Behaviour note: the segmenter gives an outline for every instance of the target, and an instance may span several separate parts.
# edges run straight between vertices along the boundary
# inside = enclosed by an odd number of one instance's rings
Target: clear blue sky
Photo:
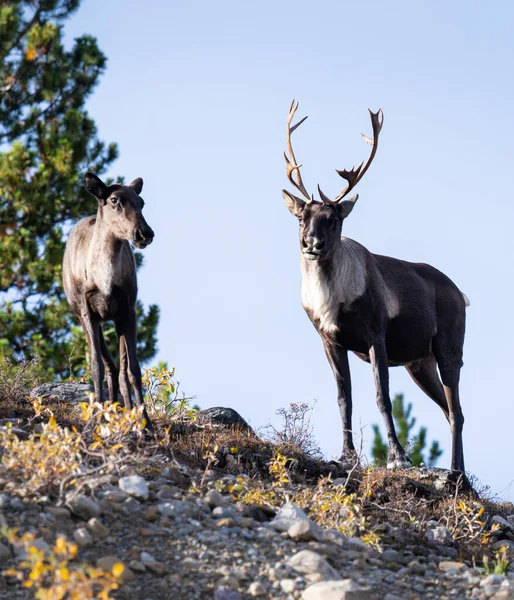
[[[360,199],[342,231],[374,252],[432,264],[450,276],[470,299],[461,386],[466,467],[501,496],[514,499],[513,436],[513,240],[514,202],[511,186],[514,136],[512,58],[514,54],[514,4],[506,2],[295,2],[184,2],[117,0],[86,0],[66,28],[69,37],[92,33],[108,57],[108,69],[88,106],[103,139],[119,143],[120,157],[109,174],[144,178],[145,213],[157,236],[146,252],[146,265],[140,275],[140,294],[145,303],[156,302],[162,307],[158,358],[175,366],[185,392],[196,395],[200,406],[230,405],[257,427],[273,419],[275,410],[292,402],[317,402],[314,414],[315,434],[328,458],[339,455],[342,439],[335,384],[318,336],[301,307],[297,223],[284,206],[280,191],[286,184],[283,156],[285,120],[291,98],[300,100],[300,113],[310,117],[297,134],[296,148],[308,190],[320,181],[325,192],[334,195],[344,183],[333,171],[359,162],[369,150],[358,134],[371,132],[367,108],[383,108],[385,119],[377,158],[358,189]],[[419,420],[445,448],[440,466],[450,465],[450,430],[439,408],[415,386],[403,368],[391,369],[391,392],[404,392]],[[355,430],[363,429],[365,450],[369,450],[372,423],[381,423],[370,366],[352,357]]]

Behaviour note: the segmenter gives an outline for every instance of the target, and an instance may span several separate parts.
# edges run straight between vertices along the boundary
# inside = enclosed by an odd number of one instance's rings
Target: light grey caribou
[[[82,324],[90,351],[91,371],[97,401],[102,401],[102,384],[106,370],[110,401],[115,401],[120,390],[127,408],[132,407],[129,382],[132,387],[137,405],[143,405],[144,418],[151,427],[143,402],[141,371],[137,356],[136,306],[137,290],[136,267],[130,243],[142,250],[153,241],[154,233],[145,220],[142,213],[144,202],[140,195],[144,181],[139,177],[128,185],[115,184],[107,186],[95,174],[87,173],[84,178],[84,185],[87,191],[97,199],[97,210],[96,215],[83,218],[72,228],[66,246],[63,265],[63,281],[65,293],[70,305]],[[119,338],[119,372],[103,336],[103,325],[104,321],[113,321]]]

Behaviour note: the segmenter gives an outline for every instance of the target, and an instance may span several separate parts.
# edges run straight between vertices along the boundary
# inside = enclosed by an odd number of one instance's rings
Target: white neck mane
[[[365,252],[361,245],[346,237],[342,237],[340,246],[332,260],[332,271],[329,279],[324,275],[317,261],[309,261],[301,256],[302,286],[302,301],[304,308],[310,312],[312,318],[319,322],[319,328],[328,333],[335,333],[338,329],[338,313],[341,308],[349,307],[355,300],[364,294],[366,287],[366,259]]]

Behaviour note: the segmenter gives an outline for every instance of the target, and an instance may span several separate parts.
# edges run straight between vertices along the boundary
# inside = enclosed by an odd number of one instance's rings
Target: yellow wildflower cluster
[[[174,379],[175,373],[175,368],[168,369],[167,363],[162,363],[157,367],[152,367],[144,370],[142,381],[145,389],[145,400],[153,412],[157,412],[166,413],[175,418],[194,420],[196,417],[196,410],[190,404],[191,399],[179,394],[179,383]]]
[[[90,402],[80,402],[81,418],[86,424],[82,436],[91,433],[92,441],[89,446],[89,450],[93,451],[102,448],[108,449],[111,456],[118,451],[124,449],[126,440],[129,434],[143,435],[146,422],[142,415],[143,406],[135,406],[128,411],[117,402],[110,402],[102,403],[94,401],[94,395],[91,393]]]
[[[110,593],[119,587],[118,581],[124,570],[123,564],[119,563],[114,565],[111,572],[85,564],[76,565],[72,563],[77,556],[78,546],[60,535],[56,540],[53,546],[48,549],[40,549],[34,544],[35,534],[29,532],[19,537],[17,529],[2,528],[1,534],[23,551],[19,552],[22,557],[18,568],[8,570],[5,574],[20,580],[25,588],[32,588],[35,592],[35,597],[39,600],[80,600],[96,598],[103,600],[111,599]]]
[[[321,479],[316,486],[294,487],[286,464],[291,460],[278,451],[271,460],[269,470],[274,482],[268,487],[261,481],[238,477],[229,490],[236,499],[246,504],[262,504],[270,506],[279,506],[285,502],[293,502],[308,514],[313,521],[322,527],[335,529],[347,536],[354,536],[359,535],[366,544],[378,547],[380,539],[376,533],[368,529],[368,525],[362,511],[361,503],[356,494],[348,494],[344,486],[335,486],[329,477]]]
[[[142,415],[142,407],[126,410],[117,403],[99,403],[92,400],[79,405],[84,426],[82,431],[60,427],[51,411],[43,408],[40,400],[34,400],[34,412],[41,417],[45,413],[49,414],[48,422],[37,425],[37,430],[29,435],[27,439],[19,439],[16,431],[9,425],[0,430],[0,448],[1,462],[8,471],[11,479],[16,480],[22,485],[26,494],[62,494],[66,488],[74,485],[78,477],[88,473],[88,466],[94,463],[95,473],[103,468],[110,471],[117,460],[132,456],[134,451],[128,444],[134,442],[134,434],[143,437],[145,421]]]
[[[25,440],[20,440],[10,426],[0,432],[0,449],[2,456],[2,462],[9,472],[11,478],[21,480],[25,489],[31,493],[48,493],[53,486],[64,478],[80,471],[81,458],[80,445],[80,436],[68,429],[59,427],[52,415],[47,423],[41,425],[41,432],[32,434]]]

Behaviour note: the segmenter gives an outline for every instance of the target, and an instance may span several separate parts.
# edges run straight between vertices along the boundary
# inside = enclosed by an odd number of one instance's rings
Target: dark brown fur
[[[382,110],[370,114],[373,130],[373,139],[362,136],[372,147],[369,158],[356,168],[336,171],[348,184],[332,201],[318,188],[322,202],[316,202],[304,186],[291,141],[291,135],[306,118],[293,125],[293,120],[299,104],[292,101],[287,120],[286,173],[291,183],[303,196],[303,200],[283,190],[286,207],[299,219],[302,278],[302,299],[304,307],[323,340],[326,354],[336,379],[344,437],[342,462],[348,465],[355,464],[356,455],[352,435],[352,404],[350,375],[347,352],[352,351],[372,365],[377,393],[377,403],[385,421],[389,443],[388,467],[406,466],[411,462],[396,436],[389,393],[389,366],[404,365],[418,386],[443,409],[452,429],[452,452],[451,467],[453,471],[465,472],[462,439],[463,418],[459,397],[459,383],[465,328],[465,298],[449,278],[433,267],[373,254],[357,242],[341,236],[343,220],[352,212],[358,196],[347,198],[348,194],[363,177],[375,157],[383,121]]]

